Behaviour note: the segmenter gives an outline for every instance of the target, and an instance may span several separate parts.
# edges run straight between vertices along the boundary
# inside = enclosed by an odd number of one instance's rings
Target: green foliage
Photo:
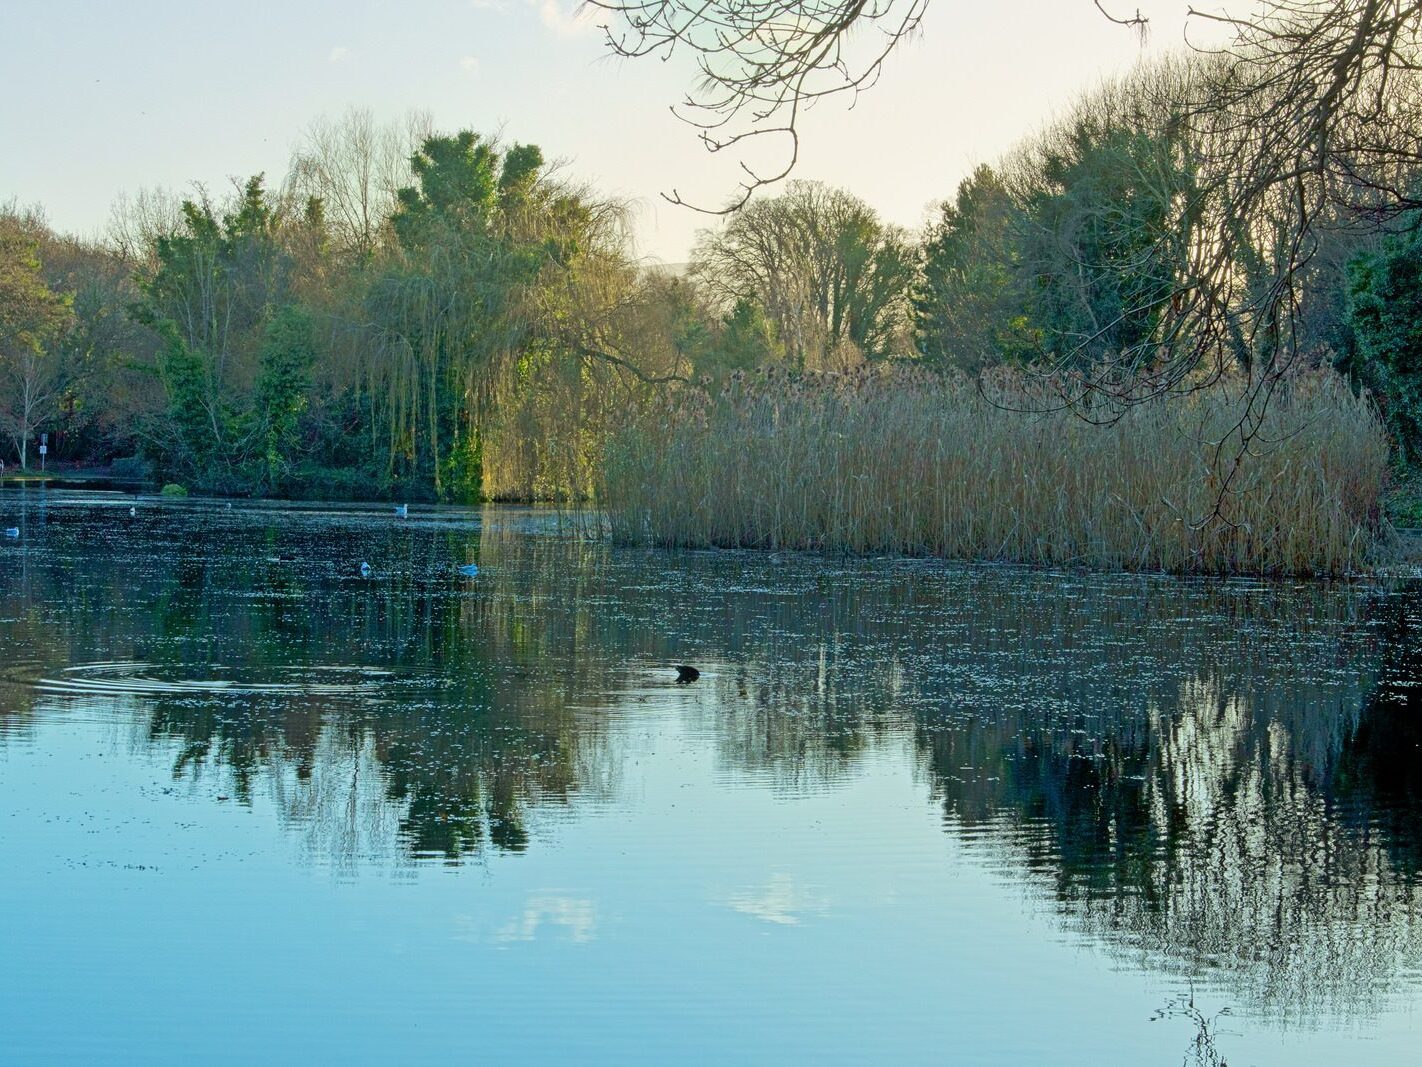
[[[406,129],[376,143],[363,136],[304,154],[278,196],[256,175],[224,197],[201,191],[179,204],[157,194],[120,205],[113,246],[89,246],[51,233],[38,216],[20,218],[28,242],[43,241],[49,282],[61,303],[72,290],[82,314],[60,344],[45,347],[45,426],[74,443],[70,455],[101,461],[139,452],[155,477],[206,492],[473,501],[490,491],[587,499],[603,429],[655,386],[685,375],[718,329],[688,289],[672,302],[643,280],[627,246],[622,206],[548,177],[536,145],[500,145],[471,133],[418,137]],[[33,435],[21,423],[16,450]]]
[[[408,251],[427,250],[456,238],[510,236],[517,227],[519,210],[527,205],[543,169],[543,154],[537,146],[514,144],[505,152],[467,129],[453,136],[433,136],[426,139],[410,162],[417,184],[397,191],[397,206],[391,220],[398,241]]]
[[[60,338],[72,320],[72,297],[53,292],[43,278],[36,239],[13,217],[0,217],[0,430],[10,437],[23,468],[27,464],[29,440],[39,422],[54,413],[64,385],[64,368],[57,351]]]
[[[493,146],[480,140],[476,134],[466,129],[453,137],[436,136],[427,139],[412,159],[412,169],[419,185],[400,189],[397,194],[398,207],[391,220],[402,247],[409,249],[427,247],[438,240],[438,229],[478,231],[486,230],[496,205],[499,157]]]
[[[142,298],[133,309],[137,319],[153,327],[170,322],[189,349],[206,351],[225,371],[227,363],[237,363],[254,344],[253,331],[260,331],[269,308],[278,302],[290,284],[290,257],[280,245],[278,216],[267,196],[261,174],[246,181],[233,205],[219,220],[211,202],[188,200],[181,205],[183,224],[177,232],[158,236],[154,246],[155,266],[140,282]]]
[[[292,499],[336,501],[369,500],[377,496],[386,497],[393,495],[388,486],[382,485],[379,472],[367,464],[353,464],[346,466],[334,466],[307,462],[296,463],[290,470],[283,495]]]
[[[42,352],[69,322],[72,298],[52,291],[43,277],[36,239],[25,233],[14,219],[0,219],[0,353],[11,355],[24,351]]]
[[[251,473],[254,466],[266,472],[266,462],[254,463],[253,454],[265,443],[263,411],[254,412],[253,380],[264,381],[268,317],[282,304],[290,286],[291,257],[281,243],[280,221],[258,175],[246,181],[231,208],[220,217],[210,202],[185,201],[181,208],[183,223],[177,231],[156,237],[153,268],[139,280],[141,298],[130,310],[135,319],[152,329],[163,341],[156,368],[167,400],[166,411],[151,418],[145,428],[147,447],[165,471],[179,474],[203,488],[232,492],[251,492],[262,485]]]
[[[1414,473],[1410,478],[1405,473],[1386,501],[1386,514],[1395,527],[1415,530],[1422,529],[1422,481]]]
[[[213,362],[209,352],[191,349],[171,322],[163,322],[157,329],[164,342],[158,361],[159,376],[167,401],[167,410],[151,422],[152,446],[163,469],[201,478],[203,474],[225,466],[222,444],[233,417],[222,397],[212,395],[211,384]]]
[[[1035,167],[1035,184],[1019,194],[1025,224],[1021,266],[1033,281],[1028,308],[1046,355],[1082,367],[1108,358],[1145,353],[1156,337],[1186,258],[1189,234],[1181,231],[1181,205],[1190,200],[1191,176],[1181,157],[1175,134],[1083,116],[1070,125],[1056,143],[1049,143]]]
[[[267,325],[260,357],[260,373],[256,383],[256,419],[261,442],[263,474],[266,492],[280,492],[285,488],[293,458],[299,446],[297,434],[299,418],[305,409],[315,355],[313,328],[309,313],[289,304],[275,313]]]
[[[610,322],[632,277],[622,252],[609,235],[613,209],[545,178],[542,152],[535,146],[514,144],[505,150],[468,131],[426,139],[411,161],[416,184],[400,190],[391,223],[398,245],[366,294],[364,308],[389,345],[377,374],[377,419],[388,426],[388,485],[429,485],[437,499],[472,503],[483,495],[487,431],[493,424],[529,426],[529,418],[503,419],[498,409],[535,418],[523,391],[556,391],[567,404],[560,422],[560,450],[525,448],[545,459],[560,453],[564,480],[574,477],[579,423],[587,409],[581,387],[590,362],[597,359],[636,371],[638,365],[619,354],[617,327]]]
[[[1072,371],[1110,359],[1137,366],[1168,347],[1192,288],[1184,263],[1191,244],[1198,154],[1168,114],[1172,81],[1158,100],[1124,89],[1088,102],[999,166],[977,170],[942,207],[920,247],[852,194],[807,181],[749,203],[701,240],[689,276],[648,269],[629,254],[622,207],[550,176],[538,146],[500,143],[469,131],[430,137],[406,128],[377,147],[355,124],[350,142],[307,153],[277,196],[255,175],[223,198],[200,195],[148,211],[114,248],[90,247],[52,235],[37,218],[12,227],[0,268],[7,368],[21,355],[42,402],[8,423],[21,449],[39,413],[75,453],[102,460],[139,450],[158,478],[213,492],[474,502],[480,498],[592,500],[608,436],[663,392],[696,377],[725,383],[758,366],[837,370],[919,354],[930,367],[981,372],[998,364],[1057,363]],[[1293,278],[1318,344],[1346,343],[1349,370],[1373,389],[1411,456],[1417,445],[1415,248],[1403,240],[1344,271],[1359,245],[1339,238]],[[1254,297],[1276,277],[1282,236],[1264,216],[1240,220],[1226,268],[1240,296],[1220,344],[1242,369],[1269,355],[1270,329]],[[23,279],[43,285],[63,321],[45,345],[14,325],[27,302]]]
[[[1354,379],[1374,391],[1404,459],[1415,464],[1422,451],[1422,229],[1412,229],[1387,240],[1379,251],[1360,255],[1349,264],[1347,316],[1353,343],[1342,364]]]
[[[482,485],[483,453],[479,432],[465,432],[449,451],[444,461],[441,479],[445,499],[451,503],[466,504],[477,504],[483,499]]]
[[[697,371],[718,376],[727,372],[750,369],[782,361],[785,355],[784,346],[779,343],[775,325],[756,302],[741,298],[723,319],[719,333],[714,340],[707,341],[701,357],[697,362]]]
[[[1016,238],[1021,223],[1019,213],[997,173],[984,164],[959,185],[954,202],[941,204],[940,217],[931,225],[921,250],[921,272],[913,294],[914,325],[919,352],[934,366],[958,368],[972,372],[1001,363],[1028,363],[1041,349],[1041,339],[1027,315],[1021,263],[1022,253]]]
[[[1194,183],[1178,131],[1133,115],[1097,116],[1085,110],[1015,160],[1008,176],[983,166],[959,186],[954,202],[944,204],[923,245],[921,276],[914,294],[914,320],[919,350],[932,363],[976,372],[994,364],[1046,361],[1076,369],[1123,357],[1138,363],[1162,340],[1162,325],[1186,263],[1190,236],[1188,210]]]
[[[368,300],[372,315],[398,340],[403,365],[391,366],[396,446],[391,452],[391,477],[430,478],[440,499],[478,499],[479,474],[468,466],[478,460],[477,426],[499,373],[529,345],[530,333],[524,296],[537,277],[548,248],[526,233],[531,200],[542,164],[542,153],[533,146],[514,146],[506,154],[468,130],[451,137],[429,137],[411,161],[418,185],[399,190],[392,224],[403,254],[377,281]]]
[[[169,498],[186,498],[189,494],[188,489],[181,484],[173,483],[167,483],[162,487],[160,495]]]

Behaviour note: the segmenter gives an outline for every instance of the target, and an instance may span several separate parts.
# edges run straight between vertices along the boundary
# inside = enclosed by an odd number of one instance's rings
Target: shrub
[[[180,498],[189,496],[187,488],[182,485],[174,483],[168,483],[163,486],[161,490],[161,497]]]

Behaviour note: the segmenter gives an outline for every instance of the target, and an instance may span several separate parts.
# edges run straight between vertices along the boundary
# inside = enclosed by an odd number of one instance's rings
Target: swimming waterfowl
[[[692,666],[686,665],[677,665],[675,668],[677,672],[676,684],[687,684],[695,681],[700,677],[700,673],[698,669]]]

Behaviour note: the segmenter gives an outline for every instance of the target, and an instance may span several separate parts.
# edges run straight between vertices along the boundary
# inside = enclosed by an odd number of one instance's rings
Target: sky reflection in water
[[[146,503],[133,519],[119,497],[3,492],[0,521],[23,535],[0,546],[0,870],[0,1057],[433,1058],[1008,1063],[1179,1063],[1194,1032],[1186,1019],[1149,1020],[1157,1008],[1192,989],[1207,1011],[1231,1007],[1219,1044],[1231,1063],[1406,1062],[1422,1033],[1409,1007],[1422,991],[1422,726],[1410,701],[1422,669],[1422,599],[1406,588],[1051,574],[927,562],[624,551],[559,533],[551,517],[511,511],[392,518],[386,511]],[[673,662],[702,666],[699,683],[672,685]]]

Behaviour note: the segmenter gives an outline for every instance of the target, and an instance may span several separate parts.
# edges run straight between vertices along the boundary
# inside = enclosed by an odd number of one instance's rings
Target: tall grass
[[[1261,429],[1234,469],[1245,399],[1239,382],[1221,382],[1183,398],[1134,406],[1114,423],[1099,426],[1053,406],[1051,386],[1004,373],[984,384],[866,368],[849,375],[792,375],[776,371],[734,377],[716,392],[685,389],[625,424],[608,442],[600,487],[615,539],[665,545],[817,549],[1180,572],[1331,575],[1354,571],[1364,563],[1377,529],[1389,446],[1369,400],[1357,397],[1330,371],[1297,376],[1278,386]]]

